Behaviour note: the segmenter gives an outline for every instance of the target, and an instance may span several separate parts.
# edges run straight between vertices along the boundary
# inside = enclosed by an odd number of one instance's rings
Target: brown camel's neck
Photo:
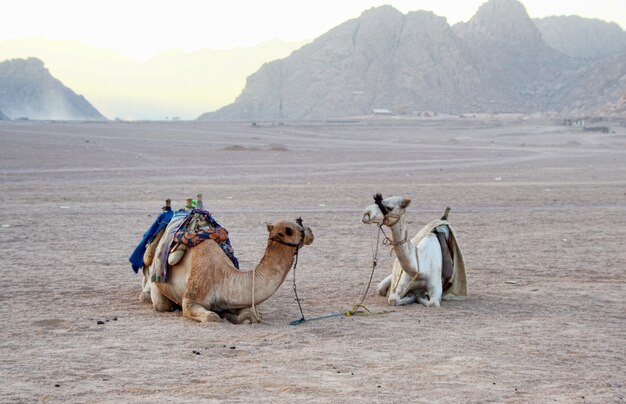
[[[254,283],[254,305],[259,304],[271,297],[283,282],[292,266],[295,251],[295,247],[284,245],[274,241],[268,240],[268,244],[261,260],[254,270],[245,272],[238,272],[236,281],[237,287],[236,293],[240,296],[240,303],[246,306],[252,306],[253,285]]]

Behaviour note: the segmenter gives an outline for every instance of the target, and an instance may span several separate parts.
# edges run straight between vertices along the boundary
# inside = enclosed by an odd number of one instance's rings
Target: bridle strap
[[[302,239],[301,242],[296,244],[297,243],[289,243],[276,238],[269,238],[269,240],[270,240],[277,243],[291,247],[297,248],[299,249],[302,245]]]
[[[393,214],[393,215],[388,213],[388,214],[385,215],[383,220],[383,224],[391,228],[393,226],[397,223],[398,223],[401,218],[401,215],[397,215]],[[395,220],[393,223],[389,223],[387,222],[388,218],[395,218]]]
[[[374,195],[374,200],[376,204],[379,208],[384,216],[386,217],[389,212],[388,212],[387,208],[383,205],[382,200],[383,200],[382,195],[383,194],[378,193]]]

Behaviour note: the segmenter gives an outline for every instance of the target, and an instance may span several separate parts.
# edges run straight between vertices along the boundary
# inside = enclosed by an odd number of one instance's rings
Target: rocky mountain
[[[560,111],[572,115],[597,115],[620,116],[625,117],[624,100],[626,96],[626,53],[617,55],[594,61],[579,68],[568,71],[560,80],[555,81],[555,85],[548,96],[551,104],[558,107]]]
[[[481,73],[481,80],[486,98],[481,99],[481,110],[493,111],[504,110],[518,112],[545,108],[543,88],[549,80],[571,63],[570,58],[550,47],[545,43],[540,32],[528,15],[523,5],[516,0],[492,0],[483,4],[468,22],[456,24],[453,28],[472,56],[472,63]]]
[[[551,47],[569,56],[580,58],[590,58],[595,59],[612,56],[626,51],[626,33],[619,25],[595,19],[582,18],[578,16],[552,16],[533,20],[546,43]]]
[[[41,60],[34,58],[28,59],[13,59],[0,63],[0,108],[7,117],[14,119],[24,118],[36,120],[106,120],[84,97],[76,94],[51,75]]]
[[[201,115],[198,120],[310,120],[370,114],[374,109],[388,109],[400,114],[409,114],[415,111],[432,111],[449,113],[472,112],[511,112],[580,111],[577,105],[590,110],[620,99],[609,100],[617,91],[622,60],[616,59],[617,67],[604,62],[591,67],[588,60],[573,57],[550,46],[544,41],[542,33],[528,15],[523,5],[516,0],[490,0],[482,5],[470,21],[450,27],[445,19],[424,10],[403,14],[388,5],[368,10],[359,17],[341,24],[285,58],[268,63],[247,79],[246,86],[235,102],[216,111]],[[612,81],[603,80],[604,69],[612,69],[608,76]]]
[[[0,111],[0,120],[8,120],[9,118]]]
[[[234,103],[212,114],[203,115],[200,119],[242,119],[246,120],[267,119],[324,119],[338,115],[365,115],[373,108],[390,108],[411,113],[415,109],[442,110],[460,110],[463,105],[473,103],[473,95],[481,86],[479,73],[468,60],[461,43],[444,18],[438,17],[431,12],[419,11],[404,15],[389,5],[367,10],[357,19],[349,20],[293,53],[290,57],[265,64],[259,71],[249,77],[244,90]]]

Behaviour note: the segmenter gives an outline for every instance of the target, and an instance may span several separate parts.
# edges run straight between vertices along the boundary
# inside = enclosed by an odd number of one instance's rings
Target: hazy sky
[[[206,48],[224,49],[240,46],[249,46],[275,38],[290,41],[313,39],[348,19],[357,17],[366,9],[388,3],[403,12],[418,10],[429,10],[440,16],[447,17],[450,24],[468,20],[485,0],[391,0],[387,1],[365,0],[245,0],[176,0],[1,0],[0,40],[34,36],[77,40],[86,44],[111,49],[137,59],[145,59],[162,50],[174,48],[190,51]],[[531,18],[553,15],[576,15],[616,22],[626,30],[626,0],[522,0]]]

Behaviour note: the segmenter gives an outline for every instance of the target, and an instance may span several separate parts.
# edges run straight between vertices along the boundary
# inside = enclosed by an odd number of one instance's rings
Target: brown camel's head
[[[307,226],[301,226],[297,223],[284,220],[280,220],[272,224],[267,223],[267,227],[269,234],[269,238],[276,241],[286,244],[301,245],[299,246],[312,244],[314,237],[311,229]]]
[[[412,200],[398,196],[394,196],[382,199],[382,195],[378,194],[374,196],[375,203],[369,206],[363,211],[362,222],[366,224],[383,224],[391,226],[396,223],[401,216],[405,214],[405,210],[409,205]]]

